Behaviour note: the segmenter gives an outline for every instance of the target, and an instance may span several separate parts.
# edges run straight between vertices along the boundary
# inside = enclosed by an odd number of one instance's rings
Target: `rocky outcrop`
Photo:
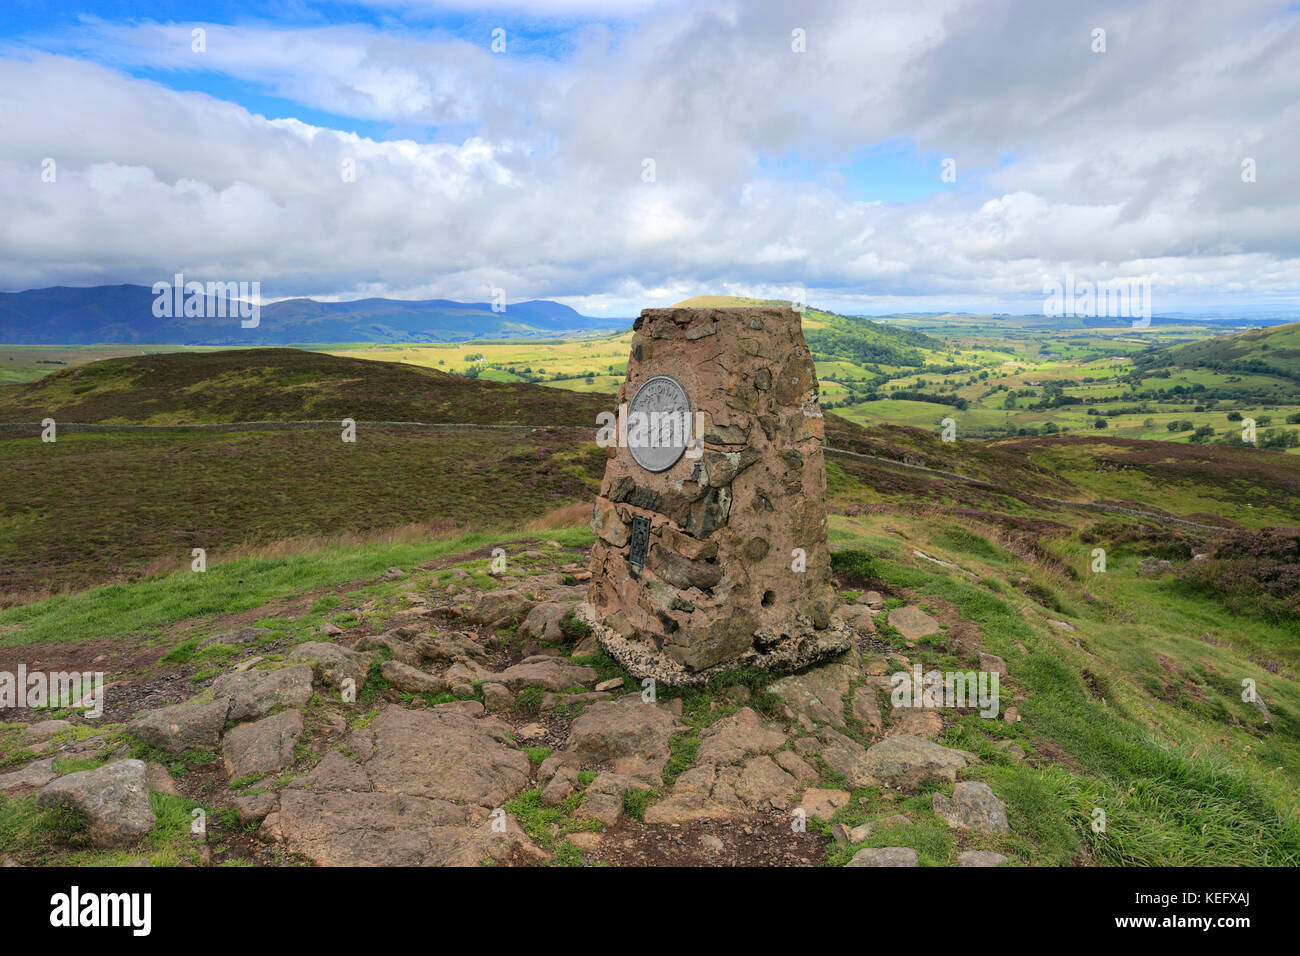
[[[447,688],[446,681],[410,665],[396,660],[388,660],[381,665],[381,675],[397,690],[412,693],[420,693],[439,694]]]
[[[697,751],[696,762],[720,765],[734,763],[754,754],[774,750],[783,745],[786,739],[784,732],[761,718],[751,709],[746,706],[731,716],[715,722],[701,733],[701,742]]]
[[[43,787],[58,775],[53,768],[53,758],[46,758],[41,760],[37,760],[18,770],[0,774],[0,792],[6,792],[38,787]]]
[[[815,721],[825,722],[840,727],[845,726],[843,698],[848,694],[853,680],[859,675],[857,650],[853,650],[836,659],[774,682],[769,689],[783,699],[796,711]]]
[[[420,711],[388,706],[369,726],[352,732],[347,742],[359,757],[376,790],[471,803],[486,807],[498,807],[528,782],[530,764],[524,754],[507,743],[510,727],[496,718],[473,718],[457,711],[438,707]]]
[[[820,757],[834,770],[842,775],[850,787],[879,786],[912,791],[925,781],[955,781],[957,772],[975,759],[970,753],[950,749],[920,737],[903,734],[888,737],[868,749],[830,727],[823,727],[818,735],[823,747]]]
[[[657,770],[661,770],[669,756],[669,738],[684,726],[668,711],[634,697],[614,701],[602,701],[593,704],[572,723],[564,751],[579,760],[592,763],[609,762],[625,758],[636,759]]]
[[[472,624],[491,625],[511,619],[524,618],[533,607],[535,602],[513,589],[499,589],[483,593],[465,615]]]
[[[554,644],[561,643],[565,637],[560,624],[573,609],[573,605],[565,602],[545,602],[532,607],[518,630],[518,636],[524,639]]]
[[[547,855],[527,838],[512,819],[502,818],[502,830],[495,830],[490,816],[480,807],[459,805],[449,800],[417,796],[399,792],[367,792],[286,790],[281,797],[279,810],[266,816],[259,832],[264,838],[283,844],[289,852],[303,856],[320,866],[478,866],[485,862],[533,862],[545,859]]]
[[[853,786],[874,784],[902,790],[914,790],[926,781],[955,781],[957,772],[975,759],[971,754],[945,747],[923,738],[907,735],[895,735],[887,738],[871,747],[859,766],[861,782]]]

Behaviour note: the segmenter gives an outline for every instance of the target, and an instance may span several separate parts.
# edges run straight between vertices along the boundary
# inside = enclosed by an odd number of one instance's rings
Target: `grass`
[[[542,790],[538,788],[521,792],[505,805],[505,809],[517,822],[530,839],[542,848],[555,854],[552,865],[580,865],[581,858],[575,847],[564,838],[571,832],[599,829],[603,826],[595,819],[579,819],[574,816],[586,793],[578,790],[557,806],[549,807],[542,805],[540,798]]]
[[[1112,570],[1087,582],[1094,600],[1076,601],[1082,647],[1051,631],[1026,597],[1009,589],[1000,595],[922,562],[907,563],[899,555],[876,559],[879,576],[892,589],[908,587],[914,599],[950,606],[979,630],[982,646],[1008,660],[1010,688],[1024,721],[1014,726],[965,717],[944,742],[981,753],[987,760],[968,775],[987,780],[1007,803],[1014,833],[1000,848],[1029,863],[1059,865],[1080,858],[1112,865],[1294,865],[1300,861],[1300,821],[1295,780],[1300,779],[1300,728],[1294,724],[1300,697],[1293,687],[1231,648],[1181,636],[1191,629],[1249,633],[1243,644],[1258,646],[1281,640],[1285,631],[1262,620],[1244,622],[1208,602],[1188,598],[1162,583]],[[937,523],[910,526],[910,540],[946,559],[941,541],[970,552],[970,540]],[[1237,697],[1239,676],[1256,678],[1275,713],[1271,730]],[[990,746],[1010,733],[1021,734],[1028,750],[1056,757],[1040,766],[1012,763]],[[870,845],[914,845],[925,862],[924,832],[913,831],[902,844],[871,841]],[[1106,813],[1106,831],[1094,833],[1091,824],[1096,809]],[[1080,590],[1066,581],[1053,581],[1061,591]],[[873,541],[869,535],[847,534],[847,540]],[[931,848],[931,863],[940,860],[937,845]]]
[[[115,578],[133,579],[151,571],[191,567],[193,548],[205,549],[209,572],[214,561],[283,540],[319,535],[322,529],[365,536],[401,527],[437,534],[460,528],[509,530],[539,518],[566,502],[586,500],[596,493],[605,460],[587,432],[555,431],[521,434],[482,431],[438,432],[363,430],[351,445],[329,431],[287,431],[246,433],[68,434],[52,444],[16,437],[0,438],[0,558],[7,592],[74,589]]]
[[[16,859],[28,865],[71,866],[127,866],[142,858],[152,866],[175,866],[185,863],[198,863],[203,839],[191,833],[194,810],[206,810],[200,803],[186,798],[154,793],[150,799],[157,823],[137,846],[125,849],[98,849],[90,846],[84,835],[82,818],[74,812],[62,808],[47,810],[36,807],[34,794],[20,797],[0,794],[0,846]]]
[[[156,635],[177,622],[253,610],[279,598],[375,577],[391,566],[412,566],[494,544],[527,537],[475,533],[452,538],[374,543],[352,547],[345,544],[325,545],[277,558],[244,558],[210,566],[204,575],[182,572],[155,576],[132,584],[113,585],[60,596],[0,611],[0,627],[15,626],[0,638],[0,647],[43,641],[69,641],[134,634]],[[591,541],[590,531],[579,529],[549,529],[545,535],[566,544],[581,545]]]

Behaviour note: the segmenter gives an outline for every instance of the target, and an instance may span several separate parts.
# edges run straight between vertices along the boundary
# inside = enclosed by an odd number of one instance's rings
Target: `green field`
[[[1031,434],[1101,432],[1118,437],[1204,443],[1239,443],[1245,436],[1238,418],[1256,420],[1256,444],[1286,453],[1300,453],[1300,324],[1250,331],[1232,338],[1201,325],[1158,325],[1147,329],[1070,327],[1032,317],[944,316],[890,316],[871,322],[808,308],[802,317],[821,379],[824,407],[866,427],[884,422],[937,430],[943,418],[953,418],[960,439],[1023,437]],[[556,339],[516,339],[428,345],[343,344],[306,347],[309,351],[399,364],[497,383],[539,383],[578,393],[613,394],[624,381],[632,332]],[[112,357],[179,351],[155,347],[132,349],[105,346],[84,348],[0,348],[0,382],[30,382],[51,371]],[[20,404],[0,393],[0,421],[44,414],[80,415],[68,392],[78,387],[68,378]],[[284,404],[261,385],[282,389],[293,382],[253,381],[251,371],[218,387]],[[702,307],[784,304],[722,296],[698,296],[681,303]],[[421,411],[442,421],[468,421],[445,403]],[[418,391],[421,386],[395,379],[388,390]],[[264,419],[252,401],[238,413]],[[137,409],[125,409],[120,420],[136,420]]]

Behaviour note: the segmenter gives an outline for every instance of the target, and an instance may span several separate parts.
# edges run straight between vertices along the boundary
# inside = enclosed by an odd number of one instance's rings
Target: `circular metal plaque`
[[[681,458],[691,439],[692,416],[688,397],[682,385],[669,375],[659,375],[649,379],[639,387],[629,403],[627,427],[627,444],[635,461],[645,469],[652,472],[664,471],[671,467]]]

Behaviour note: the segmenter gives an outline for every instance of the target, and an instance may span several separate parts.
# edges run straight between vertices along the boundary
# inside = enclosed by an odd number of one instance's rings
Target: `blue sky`
[[[526,10],[498,0],[369,0],[347,3],[288,0],[259,5],[253,17],[241,2],[34,1],[0,7],[0,204],[0,289],[150,281],[177,271],[262,282],[269,295],[440,297],[484,301],[499,287],[512,299],[555,298],[593,314],[625,314],[700,293],[794,297],[841,311],[1038,311],[1047,281],[1151,281],[1156,312],[1227,306],[1300,308],[1300,192],[1293,161],[1300,149],[1300,18],[1293,3],[1247,0],[1231,5],[1101,0],[1050,9],[1035,0],[886,0],[868,5],[832,0],[806,8],[767,0],[654,3],[544,0]],[[493,29],[506,30],[507,51],[491,51]],[[207,30],[205,51],[190,49],[194,28]],[[1095,49],[1096,28],[1107,29],[1106,50]]]

